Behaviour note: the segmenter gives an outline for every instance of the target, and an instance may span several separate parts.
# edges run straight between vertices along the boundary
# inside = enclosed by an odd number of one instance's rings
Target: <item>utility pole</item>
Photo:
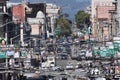
[[[45,24],[45,29],[44,33],[45,31],[45,37],[44,35],[45,38],[45,42],[47,38],[47,25],[48,27],[47,23],[47,19],[46,8],[46,6],[48,5],[44,4],[45,9],[44,7],[45,16],[45,20],[44,18]]]
[[[7,24],[6,24],[5,28],[5,30],[6,28],[5,33],[6,45],[8,45],[8,28]],[[7,23],[8,20],[6,20],[5,23]]]
[[[23,33],[23,23],[21,23],[20,28],[20,41],[22,46],[24,46],[24,41],[23,40],[24,36],[23,35],[24,31]]]
[[[111,38],[112,40],[113,36],[118,35],[116,34],[117,30],[116,32],[115,20],[115,17],[114,17],[116,13],[116,10],[109,10],[109,12],[111,15],[111,24],[110,22],[111,30],[110,28],[111,32]]]

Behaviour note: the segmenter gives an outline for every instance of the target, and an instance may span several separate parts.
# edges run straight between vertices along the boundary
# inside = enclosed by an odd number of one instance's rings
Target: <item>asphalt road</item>
[[[68,60],[64,60],[58,59],[60,60],[56,60],[56,66],[60,66],[65,69],[68,64],[70,64],[74,66],[74,67],[78,65],[76,64],[79,63],[78,61],[69,59]]]
[[[87,72],[81,69],[76,69],[78,70],[65,70],[64,72],[50,71],[45,71],[40,74],[45,75],[50,75],[55,76],[54,79],[57,80],[62,80],[63,77],[67,78],[67,80],[77,80],[78,76],[79,78],[82,77],[80,78],[85,77],[86,73]]]

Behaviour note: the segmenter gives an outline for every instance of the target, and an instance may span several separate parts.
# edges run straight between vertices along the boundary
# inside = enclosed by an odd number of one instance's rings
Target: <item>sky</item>
[[[68,20],[69,19],[73,21],[74,20],[74,16],[77,12],[77,11],[86,9],[86,7],[90,5],[91,1],[90,3],[91,0],[25,0],[31,3],[42,2],[54,3],[62,7],[62,13],[64,14],[65,13],[69,14]],[[21,2],[24,0],[10,0],[10,2]]]

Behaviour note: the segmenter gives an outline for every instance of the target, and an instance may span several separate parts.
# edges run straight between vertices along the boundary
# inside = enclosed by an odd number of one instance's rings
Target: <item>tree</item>
[[[78,11],[76,15],[75,16],[75,20],[77,24],[77,27],[81,29],[82,29],[86,26],[85,25],[89,26],[91,22],[90,21],[90,14],[89,14],[84,11],[80,11],[82,10]]]
[[[56,29],[58,26],[62,29],[61,30],[60,36],[65,35],[67,36],[71,34],[71,25],[70,20],[66,19],[64,19],[66,18],[62,16],[62,18],[61,16],[58,20],[57,18],[57,24]]]

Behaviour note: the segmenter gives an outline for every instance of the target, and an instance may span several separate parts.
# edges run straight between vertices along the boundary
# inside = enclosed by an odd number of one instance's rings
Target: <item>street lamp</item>
[[[4,27],[4,25],[6,29],[5,30],[5,34],[6,46],[8,43],[8,27],[10,26],[6,26],[11,23],[17,23],[18,20],[14,20],[13,22],[13,20],[8,22],[8,18],[5,23],[6,24],[1,25],[0,28]]]
[[[7,27],[8,24],[6,24],[5,28],[5,30],[6,28],[5,33],[6,45],[8,44],[8,25]],[[8,19],[7,18],[6,23],[7,23]]]
[[[117,23],[115,21],[116,9],[114,10],[109,10],[109,12],[111,15],[111,24],[110,22],[111,30],[111,38],[112,40],[113,36],[118,35],[116,34],[117,32],[116,27],[115,23]]]
[[[5,25],[5,36],[6,46],[8,43],[8,26],[7,25],[14,22],[15,21],[9,21],[8,23],[8,18],[5,22],[5,24],[1,25],[0,28],[4,27]]]

